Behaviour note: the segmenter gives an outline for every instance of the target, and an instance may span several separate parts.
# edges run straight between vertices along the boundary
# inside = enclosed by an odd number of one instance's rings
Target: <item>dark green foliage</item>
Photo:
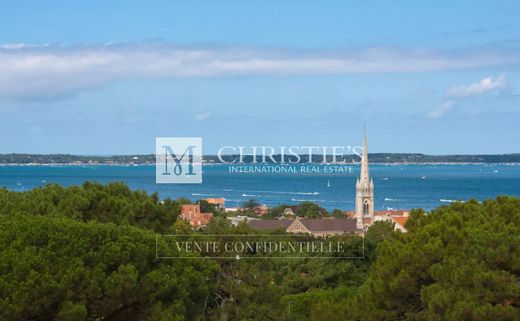
[[[135,320],[156,319],[171,320],[192,319],[202,314],[205,300],[211,294],[218,265],[211,262],[191,261],[159,260],[155,259],[155,233],[129,226],[125,227],[94,222],[78,222],[66,217],[20,216],[3,218],[0,225],[0,320]]]
[[[312,202],[307,201],[300,203],[300,204],[297,209],[295,214],[300,217],[311,218],[321,218],[322,216],[327,214],[326,210],[322,208],[317,204],[316,204]]]
[[[275,207],[270,208],[268,213],[263,217],[266,219],[271,219],[278,218],[282,216],[283,216],[285,209],[290,208],[291,208],[291,206],[286,204],[282,204]]]
[[[386,242],[379,248],[377,261],[371,269],[370,276],[357,297],[349,302],[347,319],[362,320],[520,320],[520,198],[500,197],[480,204],[476,201],[458,203],[440,208],[427,215],[420,211],[414,213],[410,232],[401,235],[398,241]]]
[[[328,289],[322,286],[314,286],[310,289],[300,288],[298,293],[285,296],[282,301],[285,306],[282,320],[361,320],[365,321],[388,320],[447,320],[473,320],[477,321],[520,320],[520,198],[499,197],[495,200],[488,200],[481,204],[476,201],[472,201],[441,207],[428,214],[421,210],[413,210],[407,226],[409,233],[393,232],[392,224],[380,222],[370,228],[365,239],[365,262],[369,264],[369,275],[366,281],[346,287],[348,280],[341,280],[338,285]],[[363,274],[358,272],[359,280],[365,280]],[[353,271],[345,271],[345,275],[351,275],[352,280]]]
[[[88,182],[81,186],[65,187],[50,185],[22,193],[0,189],[0,320],[301,320],[520,320],[520,198],[502,197],[482,203],[474,201],[443,206],[429,213],[413,209],[407,224],[408,233],[395,232],[391,223],[378,221],[368,231],[364,239],[353,235],[345,244],[348,255],[364,257],[358,259],[334,258],[330,259],[294,258],[222,260],[210,259],[155,259],[156,233],[196,236],[259,234],[246,224],[231,227],[227,220],[218,217],[203,230],[193,231],[186,222],[177,219],[180,205],[189,200],[159,200],[157,195],[129,189],[122,183],[103,185]],[[317,205],[307,201],[299,206],[297,216],[319,217],[327,213]],[[281,206],[270,214],[281,212],[287,206]],[[270,239],[283,230],[265,236]],[[159,237],[159,248],[166,242]]]
[[[288,314],[287,309],[289,300],[296,300],[299,294],[322,289],[324,297],[327,290],[334,291],[338,287],[342,288],[341,292],[353,291],[365,281],[368,268],[368,261],[363,259],[305,259],[278,258],[274,259],[251,259],[243,258],[239,260],[219,260],[221,271],[217,285],[216,306],[211,310],[210,320],[305,320],[307,316],[294,313]],[[252,234],[258,233],[245,224],[236,227],[230,226],[225,220],[216,220],[208,225],[204,233],[225,235]],[[355,236],[347,238],[346,246],[347,255],[362,256],[362,238]],[[272,233],[277,235],[264,240],[280,240],[282,232],[278,231]],[[286,237],[295,237],[288,233]],[[307,240],[313,240],[309,235]],[[321,302],[315,299],[316,304]],[[262,231],[263,235],[269,234]]]
[[[2,215],[9,215],[23,214],[40,215],[67,216],[85,222],[93,220],[105,223],[126,224],[151,229],[160,233],[167,233],[180,213],[180,202],[167,199],[161,202],[157,194],[148,195],[142,191],[132,191],[123,183],[112,183],[105,185],[90,182],[86,182],[81,186],[63,187],[59,185],[48,185],[25,192],[12,192],[5,189],[0,189],[0,204],[2,204]]]
[[[216,208],[214,204],[210,204],[208,201],[204,200],[199,200],[198,203],[199,204],[201,213],[212,213],[216,212]]]
[[[344,212],[342,210],[338,209],[334,209],[330,214],[332,216],[338,218],[342,218],[346,217]]]
[[[149,195],[141,191],[132,191],[123,183],[113,183],[106,185],[86,182],[81,186],[62,187],[58,185],[50,185],[21,193],[0,189],[0,320],[174,320],[195,319],[203,315],[206,299],[214,294],[215,276],[218,266],[214,262],[161,260],[155,259],[156,233],[173,233],[181,229],[191,232],[190,228],[180,220],[176,223],[180,205],[186,201],[160,200],[156,194]]]

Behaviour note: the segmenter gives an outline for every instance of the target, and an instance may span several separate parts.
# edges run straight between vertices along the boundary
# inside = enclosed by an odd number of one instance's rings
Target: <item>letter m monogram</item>
[[[156,183],[182,183],[186,184],[193,183],[202,183],[202,138],[198,137],[156,137]]]

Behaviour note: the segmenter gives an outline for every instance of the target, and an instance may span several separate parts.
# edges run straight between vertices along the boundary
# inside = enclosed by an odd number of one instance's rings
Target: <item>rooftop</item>
[[[225,203],[225,199],[223,198],[207,198],[205,199],[208,203],[213,204],[223,204]]]
[[[285,219],[280,219],[278,220],[258,220],[250,221],[248,222],[252,228],[260,230],[273,230],[281,228],[283,229],[287,229],[294,221],[295,220]]]
[[[302,224],[310,231],[314,232],[337,231],[347,232],[348,231],[356,231],[356,220],[351,218],[337,218],[335,219],[299,219]]]

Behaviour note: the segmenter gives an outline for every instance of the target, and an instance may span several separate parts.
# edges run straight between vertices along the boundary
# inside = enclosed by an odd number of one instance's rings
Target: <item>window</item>
[[[365,200],[364,204],[363,205],[363,214],[368,214],[369,212],[369,206],[368,201]]]

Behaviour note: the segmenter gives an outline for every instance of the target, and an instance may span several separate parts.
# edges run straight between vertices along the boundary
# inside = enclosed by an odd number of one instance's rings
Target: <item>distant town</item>
[[[151,165],[155,164],[155,154],[118,155],[104,156],[89,156],[65,154],[27,154],[14,153],[10,154],[0,154],[0,165]],[[520,153],[489,155],[428,155],[416,153],[372,153],[368,155],[371,163],[395,164],[436,163],[520,163]],[[359,156],[353,154],[337,157],[336,162],[358,163],[360,160]],[[203,163],[210,164],[217,164],[221,163],[217,155],[207,155],[203,157]],[[298,163],[309,163],[309,155],[300,155]],[[227,161],[234,159],[237,155],[223,155],[223,159]],[[253,162],[253,157],[247,155],[244,159],[245,162]],[[311,159],[319,159],[321,155],[312,155]],[[274,154],[273,159],[278,160],[282,157]],[[255,160],[260,163],[261,161],[260,156]],[[332,163],[332,158],[326,160]],[[267,163],[271,162],[268,158]]]
[[[297,206],[280,205],[272,209],[259,203],[254,199],[244,202],[243,207],[226,208],[224,198],[210,198],[202,199],[194,204],[182,204],[180,217],[190,224],[191,228],[198,229],[204,227],[217,215],[228,219],[233,226],[243,223],[249,224],[254,229],[267,231],[282,230],[289,233],[303,233],[310,234],[316,237],[325,237],[334,235],[353,234],[362,236],[374,222],[383,221],[392,223],[396,231],[407,232],[406,225],[410,213],[406,210],[397,210],[375,211],[374,200],[374,183],[369,173],[368,152],[366,134],[363,134],[363,150],[360,164],[361,168],[359,177],[356,182],[355,211],[344,211],[337,209],[329,213],[318,205],[311,202],[304,202]]]

